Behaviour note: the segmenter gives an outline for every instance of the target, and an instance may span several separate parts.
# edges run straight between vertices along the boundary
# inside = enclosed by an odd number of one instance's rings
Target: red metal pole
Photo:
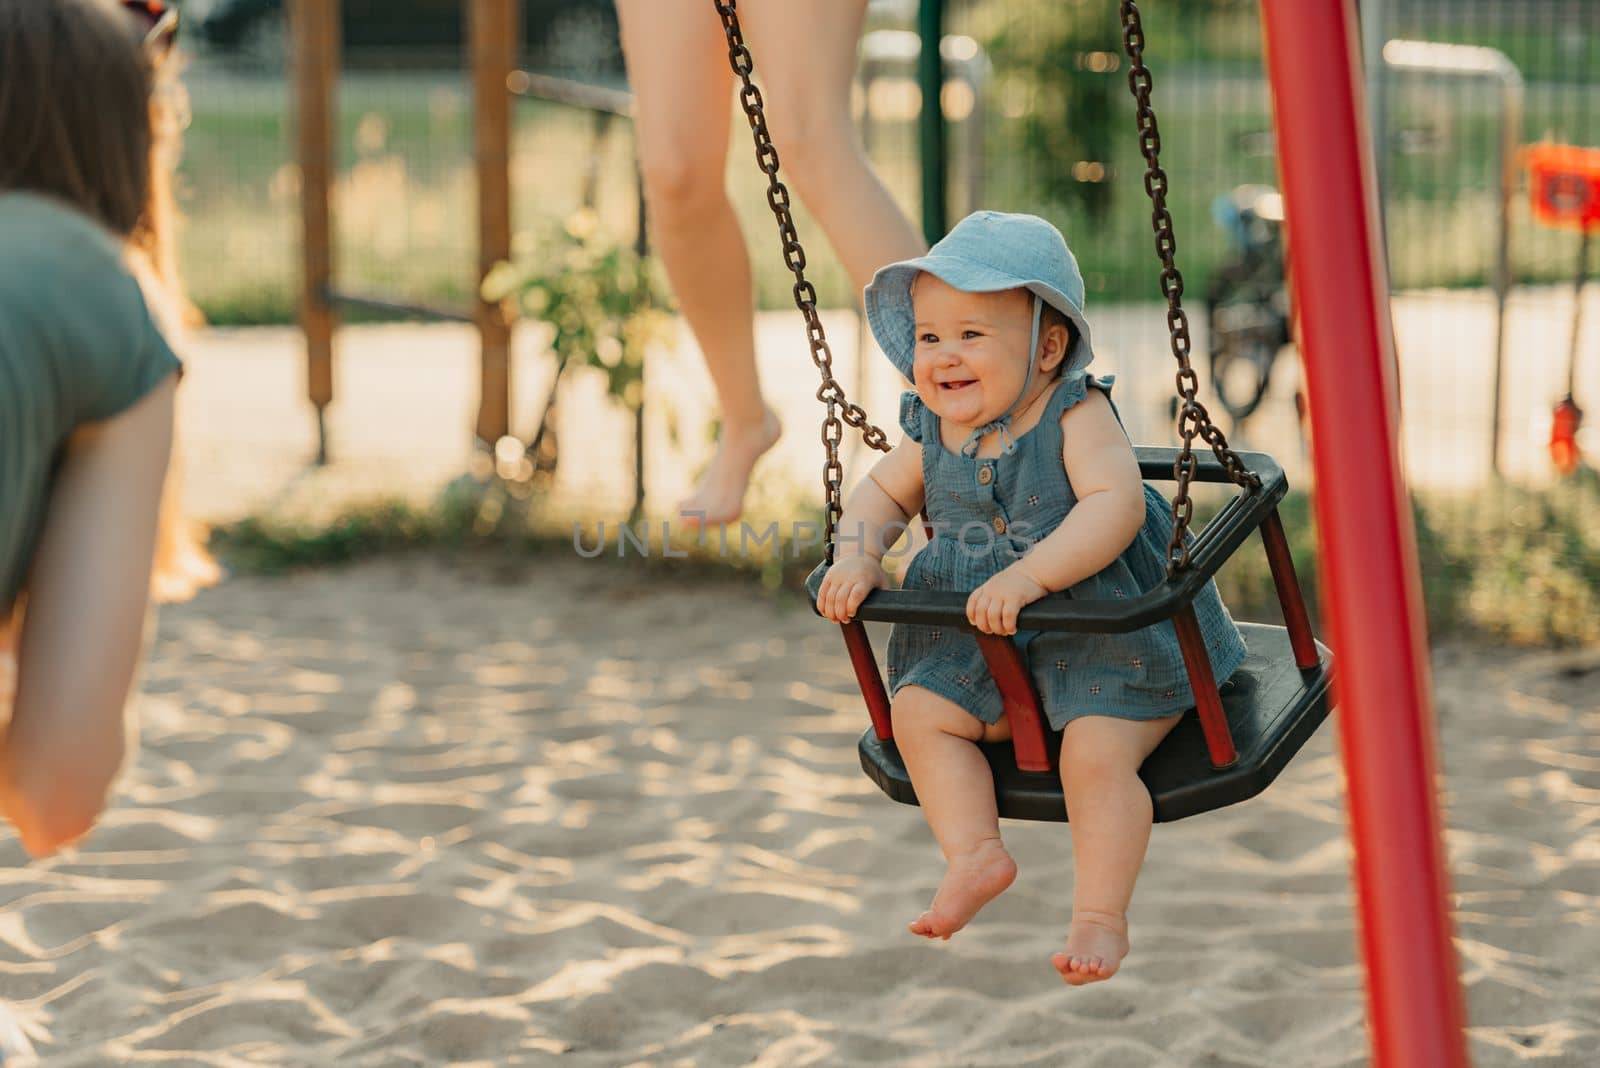
[[[1308,611],[1296,574],[1292,556],[1279,512],[1275,508],[1261,526],[1260,531],[1297,666],[1304,671],[1314,668],[1321,662],[1311,627]]]
[[[1363,950],[1366,964],[1374,1068],[1464,1068],[1469,1064],[1464,1033],[1465,1015],[1448,911],[1449,886],[1437,804],[1429,666],[1412,520],[1398,457],[1398,386],[1386,308],[1388,288],[1377,225],[1376,192],[1360,78],[1359,41],[1353,0],[1261,0],[1294,287],[1300,314],[1313,436],[1322,571],[1330,635],[1339,661],[1337,681]]]
[[[1019,770],[1030,772],[1048,772],[1053,770],[1047,743],[1045,722],[1026,661],[1017,646],[1007,636],[973,632],[1003,700],[1004,713],[1011,731],[1014,756]]]
[[[1196,703],[1196,708],[1212,765],[1219,770],[1236,764],[1238,757],[1200,626],[1191,603],[1184,606],[1172,618]]]
[[[893,738],[890,699],[885,689],[864,623],[852,621],[841,626],[854,670],[877,737],[882,742]]]

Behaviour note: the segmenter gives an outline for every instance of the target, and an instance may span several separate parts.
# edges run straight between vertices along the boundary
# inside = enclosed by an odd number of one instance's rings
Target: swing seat
[[[1319,643],[1320,665],[1305,672],[1296,667],[1285,628],[1256,624],[1239,624],[1249,651],[1246,660],[1222,688],[1222,702],[1239,756],[1233,764],[1219,770],[1211,765],[1197,715],[1191,709],[1143,765],[1140,773],[1153,799],[1155,822],[1172,821],[1246,800],[1264,791],[1327,716],[1331,653]],[[993,771],[1000,816],[1007,818],[1042,821],[1068,820],[1058,773],[1019,771],[1012,744],[1004,742],[981,745]],[[894,740],[880,740],[871,726],[863,733],[858,746],[863,771],[893,800],[914,806],[919,802]],[[1051,732],[1047,743],[1053,765],[1060,746],[1060,732]]]
[[[1239,458],[1261,479],[1258,487],[1240,490],[1190,543],[1190,566],[1135,599],[1085,602],[1056,593],[1030,605],[1019,616],[1018,629],[1097,633],[1126,632],[1166,621],[1177,627],[1197,702],[1145,763],[1140,772],[1153,797],[1155,821],[1171,821],[1245,800],[1263,791],[1325,719],[1330,708],[1331,652],[1314,639],[1276,507],[1288,490],[1282,469],[1264,453],[1239,453]],[[916,805],[916,794],[892,737],[888,698],[865,631],[864,621],[956,627],[975,633],[1003,696],[1013,741],[982,746],[993,770],[1001,817],[1059,822],[1068,819],[1057,769],[1060,738],[1043,720],[1023,656],[1009,639],[977,634],[965,619],[965,593],[885,590],[872,592],[843,628],[855,671],[873,721],[858,745],[863,770],[892,800]],[[1247,659],[1228,680],[1213,680],[1190,602],[1231,555],[1258,529],[1262,535],[1287,627],[1241,623]],[[1149,481],[1173,480],[1176,448],[1137,448],[1142,476]],[[1213,457],[1198,458],[1195,481],[1228,483],[1226,469]],[[807,579],[813,602],[827,568],[824,563]]]

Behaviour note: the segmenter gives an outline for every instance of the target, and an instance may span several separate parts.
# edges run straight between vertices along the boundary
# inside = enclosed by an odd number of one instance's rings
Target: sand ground
[[[1047,963],[1064,933],[1073,867],[1061,825],[1007,825],[1022,878],[951,944],[927,945],[903,929],[935,889],[941,864],[918,811],[884,800],[858,771],[853,741],[866,722],[835,632],[798,603],[756,594],[749,585],[643,580],[628,563],[412,556],[274,580],[240,579],[163,613],[137,703],[144,744],[102,825],[78,852],[29,865],[13,841],[0,842],[0,985],[52,1066],[161,1065],[940,1065],[1258,1068],[1355,1068],[1368,1058],[1334,725],[1330,722],[1265,796],[1228,810],[1157,829],[1132,915],[1134,952],[1112,983],[1065,989]],[[1600,658],[1445,646],[1435,656],[1458,936],[1477,1066],[1600,1064],[1600,708],[1593,696]]]
[[[736,583],[688,585],[621,563],[416,556],[276,579],[236,579],[162,615],[136,701],[144,743],[98,831],[75,853],[29,865],[13,840],[0,837],[0,989],[50,1065],[474,1065],[1037,1065],[1110,1068],[1356,1068],[1367,1054],[1335,730],[1331,722],[1264,797],[1157,832],[1134,909],[1134,955],[1111,984],[1068,991],[1047,964],[1064,933],[1072,872],[1064,827],[1013,824],[1008,839],[1024,869],[1018,884],[950,945],[926,945],[903,928],[931,897],[941,866],[918,812],[884,800],[858,771],[853,741],[866,722],[835,633],[800,605]],[[1599,658],[1448,645],[1435,653],[1459,941],[1477,1066],[1600,1065],[1600,748]],[[331,468],[308,470],[314,439],[293,331],[206,331],[192,338],[182,408],[189,502],[201,517],[337,506],[378,493],[424,500],[469,466],[476,390],[471,332],[452,327],[370,327],[342,334]],[[1397,298],[1409,465],[1440,489],[1481,479],[1493,313],[1481,294]],[[653,361],[647,418],[649,511],[664,516],[709,452],[706,379],[692,345]],[[614,515],[632,500],[630,423],[580,374],[563,402],[564,491]],[[754,492],[816,483],[815,378],[789,314],[759,319],[763,375],[789,429]],[[1124,414],[1137,441],[1164,440],[1165,337],[1159,314],[1133,307],[1096,317],[1102,369],[1120,372]],[[1527,296],[1508,327],[1521,359],[1507,396],[1507,463],[1531,472],[1541,459],[1538,416],[1563,368],[1562,319]],[[897,380],[881,360],[857,360],[853,315],[827,316],[839,377],[880,423],[892,423]],[[1240,445],[1274,451],[1300,485],[1304,466],[1286,387]],[[551,368],[530,330],[519,341],[515,431],[531,430]]]

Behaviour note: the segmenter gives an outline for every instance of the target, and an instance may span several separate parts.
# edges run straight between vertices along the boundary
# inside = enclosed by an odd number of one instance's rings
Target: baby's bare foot
[[[1069,985],[1082,985],[1107,979],[1115,974],[1130,948],[1125,915],[1120,914],[1077,910],[1074,915],[1065,950],[1052,956],[1052,964]]]
[[[998,839],[987,839],[969,852],[948,858],[945,876],[929,909],[909,925],[910,932],[924,937],[946,939],[966,925],[990,901],[1010,886],[1017,874],[1017,865]]]
[[[711,526],[732,521],[741,515],[744,497],[754,467],[760,458],[777,443],[782,433],[781,423],[771,408],[764,408],[760,422],[748,425],[724,423],[715,454],[694,492],[680,504],[679,511],[689,525],[703,524]]]

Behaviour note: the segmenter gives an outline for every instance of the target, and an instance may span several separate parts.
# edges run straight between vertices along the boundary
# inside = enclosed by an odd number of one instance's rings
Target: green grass
[[[1517,66],[1526,82],[1568,83],[1594,75],[1600,61],[1592,20],[1584,33],[1570,18],[1592,19],[1592,11],[1579,3],[1568,8],[1575,15],[1557,25],[1538,24],[1541,14],[1535,11],[1520,24],[1504,18],[1499,26],[1458,16],[1432,19],[1414,16],[1397,20],[1391,27],[1391,36],[1491,47],[1504,53]],[[1503,15],[1516,12],[1521,0],[1497,3]]]
[[[740,551],[737,533],[729,531],[729,552],[724,555],[714,534],[702,546],[689,531],[675,530],[670,555],[661,548],[662,522],[658,517],[626,523],[621,517],[596,520],[561,510],[532,485],[461,477],[448,486],[431,505],[421,506],[400,500],[379,499],[329,511],[310,508],[291,514],[256,515],[214,527],[209,546],[234,573],[272,576],[303,569],[343,565],[369,557],[403,551],[437,551],[455,554],[498,550],[529,555],[582,555],[644,567],[647,574],[699,571],[746,577],[769,589],[802,589],[804,576],[821,560],[820,552],[800,534],[805,529],[820,530],[821,509],[801,501],[801,494],[765,486],[759,496],[763,512],[746,516],[751,531]],[[624,539],[618,529],[627,524],[634,539]]]
[[[1422,540],[1422,553],[1437,577],[1433,584],[1447,601],[1441,605],[1441,616],[1466,628],[1517,644],[1593,644],[1600,640],[1600,531],[1593,519],[1600,511],[1600,476],[1588,468],[1581,475],[1544,491],[1504,485],[1470,496],[1438,500],[1429,508],[1430,538]]]
[[[346,72],[340,87],[336,268],[339,285],[429,303],[463,307],[471,297],[476,241],[469,90],[459,72]],[[182,258],[195,301],[218,325],[292,322],[298,290],[298,174],[292,163],[287,94],[282,79],[221,77],[198,68],[193,75],[194,116],[180,178],[187,219]],[[1275,181],[1267,93],[1249,37],[1250,19],[1237,11],[1170,32],[1151,15],[1151,61],[1181,267],[1191,296],[1200,292],[1226,250],[1209,212],[1212,199],[1239,183]],[[1492,270],[1496,205],[1494,96],[1479,89],[1449,89],[1407,80],[1392,93],[1393,127],[1425,149],[1390,154],[1387,196],[1393,279],[1399,288],[1482,285]],[[1120,74],[1106,74],[1114,91],[1111,211],[1099,218],[1041,196],[1021,122],[1037,88],[1001,70],[993,82],[986,132],[983,206],[1040,212],[1062,226],[1078,254],[1093,301],[1158,300],[1157,270],[1131,105]],[[631,128],[620,119],[598,140],[590,116],[562,106],[526,102],[516,110],[515,209],[518,227],[534,233],[578,208],[590,163],[597,167],[600,215],[613,240],[630,244],[638,222]],[[792,280],[783,263],[744,121],[733,117],[728,183],[753,253],[757,302],[768,309],[788,306]],[[1565,279],[1572,253],[1561,237],[1533,227],[1521,194],[1515,202],[1514,270],[1523,282]],[[919,212],[915,140],[908,125],[876,129],[876,163],[899,203],[914,216]],[[1571,86],[1531,85],[1522,135],[1530,141],[1551,132],[1577,139],[1578,102]],[[796,218],[823,304],[840,307],[855,300],[850,283],[812,219],[801,209]],[[953,207],[965,204],[960,180],[950,190]]]
[[[476,263],[475,182],[471,159],[470,101],[460,78],[451,73],[416,72],[405,77],[348,72],[341,83],[338,156],[342,167],[334,193],[336,282],[342,288],[464,309],[470,304]],[[192,79],[194,119],[187,136],[179,190],[186,220],[181,237],[186,280],[197,306],[218,326],[293,322],[299,287],[299,180],[284,116],[288,101],[282,85],[270,81],[241,82],[198,72]],[[599,136],[589,115],[554,105],[524,103],[516,112],[513,216],[520,232],[536,233],[571,215],[583,202],[586,170],[596,165],[599,214],[607,234],[618,244],[632,244],[637,226],[637,199],[631,128],[621,120]],[[752,164],[730,167],[732,186],[747,230],[756,244],[759,300],[766,307],[788,301],[791,281],[783,265],[764,202],[764,179]],[[812,274],[827,303],[846,303],[851,289],[841,266],[826,254],[816,256]],[[802,210],[796,213],[803,233],[816,234],[815,224]],[[821,254],[826,245],[816,236],[811,241]]]

